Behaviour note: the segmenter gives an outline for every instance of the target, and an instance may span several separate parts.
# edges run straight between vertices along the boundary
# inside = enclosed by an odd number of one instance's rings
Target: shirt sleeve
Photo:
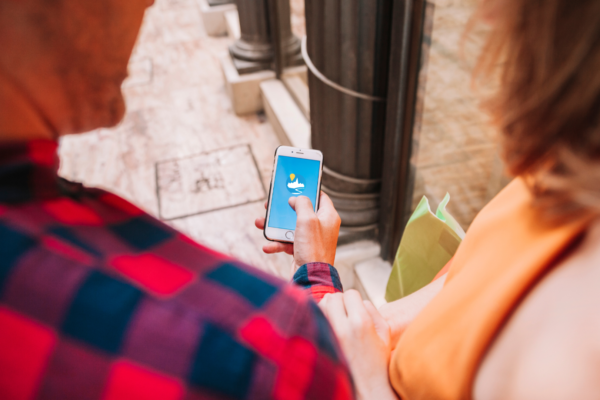
[[[293,281],[294,283],[310,292],[315,301],[318,302],[328,293],[333,293],[342,292],[343,288],[341,282],[338,272],[332,265],[325,263],[309,263],[300,267],[293,276]]]

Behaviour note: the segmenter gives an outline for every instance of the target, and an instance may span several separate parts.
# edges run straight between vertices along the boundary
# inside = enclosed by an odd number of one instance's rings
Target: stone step
[[[282,76],[282,80],[294,100],[306,118],[306,119],[310,121],[310,106],[309,91],[308,86],[305,79],[302,78],[302,76],[295,74],[293,75],[285,74]]]
[[[235,40],[239,39],[241,35],[241,31],[238,12],[237,8],[226,12],[224,15],[226,26],[227,33],[229,37]]]
[[[225,36],[228,32],[225,16],[226,13],[230,11],[235,11],[237,15],[237,8],[234,3],[212,6],[208,2],[208,0],[196,0],[199,7],[206,33],[210,36]]]
[[[355,286],[360,288],[361,294],[372,302],[376,308],[378,308],[387,303],[385,299],[385,293],[388,281],[391,274],[392,268],[391,264],[379,257],[375,257],[358,263],[354,266],[354,271],[356,275],[356,281]]]
[[[282,81],[277,79],[270,79],[260,83],[260,88],[264,110],[270,122],[279,138],[281,144],[301,148],[310,148],[310,124],[306,117],[298,106]]]
[[[354,270],[355,265],[363,261],[379,256],[380,252],[380,246],[377,242],[369,240],[364,240],[362,241],[358,241],[351,244],[337,246],[335,260],[334,264],[340,275],[343,286],[345,290],[357,288],[356,276]]]
[[[223,76],[226,90],[231,100],[234,112],[238,115],[242,115],[259,112],[263,110],[263,104],[261,94],[260,83],[266,80],[270,80],[275,78],[275,72],[270,70],[261,71],[247,74],[240,75],[233,64],[229,54],[223,54],[220,59],[221,69]]]
[[[354,243],[338,246],[336,253],[335,266],[338,271],[343,286],[345,290],[354,289],[360,292],[362,297],[371,301],[377,308],[386,303],[385,298],[385,292],[388,280],[391,273],[391,264],[379,258],[380,250],[380,246],[378,242],[371,240],[363,240]]]

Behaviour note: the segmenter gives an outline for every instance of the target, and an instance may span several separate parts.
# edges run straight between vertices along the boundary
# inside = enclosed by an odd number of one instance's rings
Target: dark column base
[[[304,61],[300,53],[297,54],[289,55],[285,58],[285,67],[292,67],[297,66],[304,65]]]
[[[324,167],[322,179],[322,190],[331,198],[342,221],[338,244],[344,244],[359,240],[374,239],[378,233],[378,224],[380,217],[380,179],[360,179],[348,177]]]
[[[284,67],[303,65],[304,63],[301,53],[301,43],[300,39],[292,34],[283,44],[284,62]]]
[[[234,3],[234,0],[208,0],[208,4],[211,6],[216,6],[221,5],[230,4]]]
[[[233,62],[239,74],[243,74],[250,73],[271,68],[273,57],[273,49],[271,44],[267,43],[251,43],[239,38],[234,44],[229,47],[229,52]]]
[[[322,189],[331,199],[335,206],[342,221],[342,226],[347,227],[357,227],[370,225],[378,222],[379,218],[380,193],[372,193],[356,194],[335,192],[326,186],[322,185]]]
[[[231,57],[234,66],[240,75],[247,74],[264,70],[271,69],[271,62],[260,62],[243,60],[236,58],[232,55],[230,50]]]
[[[252,43],[242,39],[238,39],[229,47],[229,51],[232,58],[246,61],[259,62],[270,62],[273,58],[273,46],[269,43]]]
[[[274,54],[272,45],[265,43],[252,43],[248,42],[243,39],[239,39],[234,44],[229,47],[229,52],[235,66],[239,74],[245,74],[273,68]],[[300,48],[300,41],[296,36],[291,36],[287,43],[284,44],[285,66],[295,66],[303,64]]]
[[[348,244],[362,240],[376,240],[378,236],[378,225],[370,225],[372,226],[362,227],[360,229],[356,229],[344,227],[341,226],[337,244],[339,246]]]

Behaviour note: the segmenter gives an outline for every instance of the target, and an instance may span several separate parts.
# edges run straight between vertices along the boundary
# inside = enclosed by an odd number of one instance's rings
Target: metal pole
[[[276,74],[277,79],[280,79],[283,70],[285,59],[284,61],[281,34],[281,26],[280,22],[285,16],[280,15],[279,4],[280,0],[268,0],[269,9],[269,25],[271,33],[271,36],[274,53],[273,64],[273,68]]]
[[[391,44],[392,52],[390,63],[389,88],[387,111],[389,117],[386,122],[384,142],[383,171],[381,198],[381,210],[382,216],[379,226],[379,240],[381,244],[381,257],[387,260],[393,260],[411,211],[415,173],[415,167],[411,160],[419,132],[415,130],[415,121],[421,116],[416,113],[423,99],[417,96],[419,85],[426,84],[418,78],[426,77],[422,70],[427,64],[428,49],[423,48],[423,36],[431,34],[431,23],[433,12],[433,5],[425,0],[396,0],[394,6],[393,27]]]

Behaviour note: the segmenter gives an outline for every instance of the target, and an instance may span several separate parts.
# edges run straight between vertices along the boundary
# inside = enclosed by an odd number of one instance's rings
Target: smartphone
[[[295,211],[288,203],[290,197],[299,196],[307,196],[311,201],[315,211],[318,210],[320,193],[323,159],[323,154],[317,150],[281,146],[276,149],[273,171],[269,193],[264,231],[264,235],[267,240],[293,243],[295,234],[297,216]]]

